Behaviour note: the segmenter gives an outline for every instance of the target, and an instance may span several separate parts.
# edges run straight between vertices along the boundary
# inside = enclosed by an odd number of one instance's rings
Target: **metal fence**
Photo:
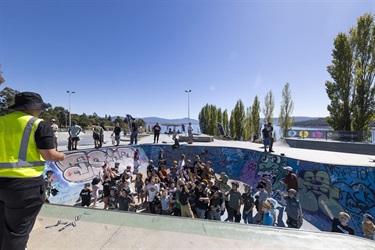
[[[314,139],[331,140],[342,141],[359,142],[371,140],[371,134],[367,136],[367,133],[363,133],[363,131],[340,131],[318,130],[305,130],[291,129],[293,130],[288,130],[288,137],[295,138],[310,139]]]

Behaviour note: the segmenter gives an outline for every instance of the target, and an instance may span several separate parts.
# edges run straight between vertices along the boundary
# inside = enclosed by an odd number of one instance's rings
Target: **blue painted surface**
[[[299,179],[299,197],[303,211],[304,219],[323,231],[331,231],[331,222],[320,202],[323,199],[336,217],[341,210],[349,213],[352,219],[349,224],[355,229],[356,235],[362,236],[362,215],[367,212],[375,216],[375,177],[374,168],[369,167],[334,165],[312,162],[269,154],[248,149],[223,147],[189,146],[182,145],[179,149],[173,150],[170,145],[139,145],[141,155],[141,170],[146,168],[148,160],[152,159],[156,164],[159,150],[164,149],[164,156],[167,161],[167,167],[171,166],[173,160],[178,160],[182,153],[193,161],[195,155],[199,155],[202,161],[210,160],[216,173],[224,172],[232,179],[236,179],[255,187],[264,172],[270,173],[273,184],[273,190],[283,189],[279,182],[284,178],[284,167],[288,165],[293,168]],[[133,167],[133,156],[135,148],[119,147],[117,148],[106,148],[98,150],[91,150],[68,153],[66,159],[60,163],[47,163],[47,170],[51,169],[55,171],[54,177],[54,184],[60,192],[54,197],[49,198],[52,203],[74,205],[85,182],[89,182],[100,173],[103,162],[107,161],[112,167],[115,162],[120,162],[120,171],[129,165]],[[274,198],[279,199],[276,193]]]

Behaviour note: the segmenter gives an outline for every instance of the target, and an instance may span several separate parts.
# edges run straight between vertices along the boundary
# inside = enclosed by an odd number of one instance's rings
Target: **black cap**
[[[239,182],[237,181],[232,181],[231,184],[233,184],[237,186],[238,188],[239,186]]]
[[[33,110],[31,109],[39,110],[43,110],[52,106],[48,103],[44,103],[44,102],[42,98],[39,94],[32,92],[22,92],[15,95],[15,104],[9,107],[10,109],[19,110]]]
[[[258,189],[261,188],[266,188],[266,187],[263,182],[259,182],[259,183],[256,188]]]

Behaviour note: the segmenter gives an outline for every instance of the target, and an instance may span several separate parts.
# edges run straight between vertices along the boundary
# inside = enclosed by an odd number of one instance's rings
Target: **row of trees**
[[[273,92],[270,90],[265,97],[264,102],[264,106],[262,110],[260,103],[258,96],[255,96],[252,106],[245,108],[242,99],[238,100],[234,108],[231,112],[230,119],[228,116],[228,112],[226,109],[223,111],[214,105],[206,104],[201,110],[198,117],[200,127],[203,133],[216,136],[220,134],[217,128],[217,122],[221,123],[226,134],[227,135],[240,140],[252,140],[254,136],[259,137],[263,125],[260,122],[260,112],[263,112],[265,124],[269,122],[273,123],[273,114],[275,105]],[[282,99],[278,123],[283,137],[285,137],[288,130],[292,127],[295,120],[292,114],[294,108],[294,104],[291,95],[290,84],[287,82],[282,91]]]
[[[115,122],[119,122],[121,127],[127,131],[129,130],[128,120],[125,118],[123,119],[118,116],[114,119],[109,115],[105,115],[105,117],[99,117],[95,112],[91,115],[87,115],[84,113],[80,115],[71,113],[71,120],[77,122],[81,126],[86,128],[90,127],[96,124],[99,124],[109,128],[114,126]],[[48,121],[52,119],[56,119],[56,123],[58,124],[60,128],[67,127],[69,126],[69,111],[63,107],[57,105],[56,107],[48,109],[42,112],[40,116],[43,120]],[[0,116],[8,113],[12,111],[9,107],[14,104],[14,97],[19,91],[7,87],[0,91]],[[137,119],[138,126],[145,128],[145,121],[142,119]]]
[[[369,132],[369,125],[374,120],[375,110],[375,88],[374,84],[375,70],[375,31],[374,16],[368,13],[357,19],[357,25],[349,30],[348,34],[340,32],[334,40],[334,48],[332,54],[332,64],[327,67],[328,72],[333,80],[325,82],[326,92],[331,102],[327,108],[330,114],[327,121],[334,130],[358,131]]]

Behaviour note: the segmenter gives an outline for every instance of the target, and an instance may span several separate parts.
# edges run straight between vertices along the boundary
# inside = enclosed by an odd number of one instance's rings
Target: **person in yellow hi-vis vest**
[[[45,188],[43,175],[45,161],[64,161],[65,155],[56,151],[54,145],[53,132],[49,124],[36,117],[44,110],[52,105],[44,103],[40,95],[32,92],[23,92],[15,95],[15,105],[8,107],[14,111],[0,118],[0,249],[24,250],[37,216],[45,200]]]

